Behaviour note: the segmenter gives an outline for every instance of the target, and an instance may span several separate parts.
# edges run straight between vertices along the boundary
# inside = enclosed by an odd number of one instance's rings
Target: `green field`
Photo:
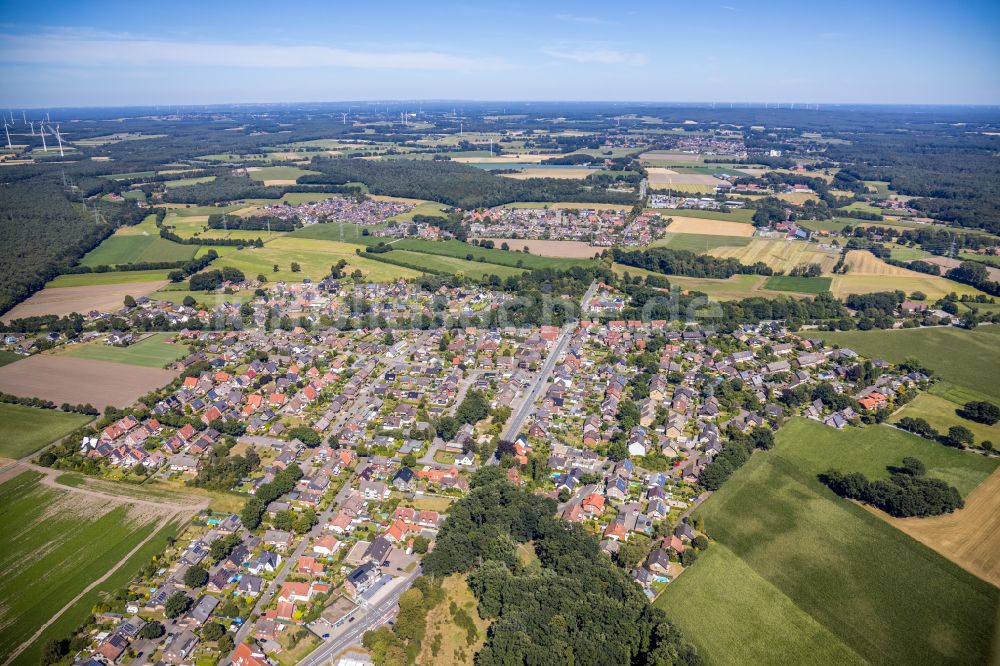
[[[835,466],[845,472],[860,471],[870,478],[888,478],[887,466],[898,464],[904,456],[914,456],[923,461],[927,467],[929,476],[939,478],[956,487],[964,498],[1000,465],[1000,460],[953,448],[884,425],[859,428],[849,427],[841,431],[826,426],[816,421],[795,417],[779,430],[777,438],[780,444],[775,450],[783,453],[787,450],[801,472],[814,476]]]
[[[818,294],[825,291],[829,291],[832,280],[828,277],[804,277],[782,276],[771,276],[764,282],[764,288],[776,291],[787,291],[811,294]]]
[[[178,244],[155,235],[120,234],[116,233],[104,241],[96,248],[84,256],[80,263],[85,266],[114,265],[131,263],[188,261],[194,257],[197,246]]]
[[[366,245],[374,245],[387,239],[373,235],[376,230],[381,229],[381,225],[369,227],[345,222],[335,222],[333,223],[319,223],[303,227],[287,234],[291,238],[297,238],[319,240],[325,240]],[[362,232],[367,229],[368,236]]]
[[[127,347],[119,347],[107,344],[102,340],[69,346],[64,353],[66,356],[149,367],[161,368],[187,355],[189,351],[185,345],[164,342],[174,335],[169,333],[155,333]]]
[[[451,274],[456,274],[460,273],[468,277],[478,279],[492,274],[504,278],[508,276],[521,274],[524,270],[502,265],[463,259],[448,256],[427,254],[418,252],[403,250],[395,250],[381,255],[393,261],[401,261],[409,265],[420,266],[431,271],[439,271]]]
[[[22,355],[12,352],[4,350],[0,350],[0,366],[6,365],[14,362],[24,357]]]
[[[255,299],[255,293],[250,290],[245,290],[232,294],[227,294],[220,292],[191,291],[184,289],[173,290],[165,288],[148,295],[150,299],[166,301],[176,304],[182,304],[186,296],[190,295],[200,304],[210,307],[223,303],[242,303]]]
[[[956,411],[965,403],[957,404],[944,397],[927,393],[922,393],[898,412],[889,420],[894,423],[903,417],[922,418],[939,432],[944,434],[952,425],[961,425],[972,431],[977,444],[985,440],[993,442],[1000,446],[1000,423],[991,426],[965,419],[957,415]]]
[[[412,220],[413,216],[418,215],[439,216],[444,217],[443,212],[449,206],[435,202],[425,202],[418,205],[410,211],[387,218],[387,221],[391,221]]]
[[[0,654],[9,654],[86,587],[116,565],[138,544],[153,532],[155,525],[152,518],[131,510],[124,504],[118,506],[65,491],[44,487],[39,484],[40,475],[28,472],[0,485],[0,627]],[[167,526],[143,549],[128,560],[121,570],[71,607],[41,640],[35,642],[15,663],[37,664],[46,637],[65,635],[86,618],[100,591],[110,591],[126,583],[165,542],[167,535],[176,533],[176,526]]]
[[[684,250],[700,254],[704,254],[713,249],[720,247],[745,247],[752,241],[752,237],[724,236],[683,233],[666,233],[663,237],[651,243],[651,247],[667,247],[674,250]]]
[[[0,458],[20,459],[69,433],[91,420],[88,416],[51,409],[44,409],[0,402],[0,433],[4,433],[0,440]]]
[[[423,253],[465,259],[470,253],[477,262],[482,257],[487,263],[532,270],[543,268],[566,269],[576,266],[588,266],[597,265],[594,259],[579,259],[542,256],[493,248],[482,248],[455,240],[440,241],[406,238],[393,243],[394,250],[406,250]]]
[[[159,281],[167,281],[169,270],[151,270],[149,271],[121,271],[115,272],[66,274],[58,276],[48,282],[45,286],[49,288],[87,286],[92,286]]]
[[[889,181],[864,181],[865,184],[874,190],[877,196],[882,199],[886,199],[890,197],[892,193],[889,189]]]
[[[934,375],[957,387],[970,389],[1000,402],[1000,385],[996,379],[1000,374],[1000,357],[996,353],[1000,345],[1000,326],[981,326],[972,331],[947,327],[869,331],[826,332],[816,331],[814,335],[830,343],[848,347],[866,356],[880,358],[897,364],[909,357],[916,358],[933,371]],[[965,402],[959,398],[954,401]]]
[[[923,259],[932,255],[928,252],[917,248],[893,245],[891,249],[890,257],[894,260],[908,262]]]
[[[984,255],[971,252],[959,252],[959,259],[975,261],[995,267],[1000,267],[1000,256]]]
[[[212,182],[216,179],[216,176],[206,176],[200,177],[180,178],[172,180],[167,180],[163,182],[164,186],[169,189],[194,185],[205,183]]]
[[[348,273],[356,269],[361,270],[366,279],[373,281],[389,281],[404,278],[413,278],[421,275],[417,271],[380,262],[355,255],[355,248],[363,250],[363,246],[335,241],[306,239],[298,237],[285,237],[271,240],[262,248],[250,248],[221,257],[212,264],[213,268],[231,266],[240,269],[251,279],[262,273],[269,281],[283,280],[300,282],[305,276],[317,281],[330,274],[331,266],[343,259],[349,264]],[[291,272],[291,262],[300,264],[300,272]],[[278,265],[278,271],[273,270],[274,265]]]
[[[827,628],[801,609],[777,588],[720,543],[713,543],[695,565],[669,585],[656,602],[681,629],[708,664],[756,665],[773,664],[814,664],[818,666],[867,663]]]
[[[283,180],[294,180],[303,175],[317,174],[318,172],[291,166],[269,166],[260,168],[248,172],[249,177],[254,180],[260,181]]]
[[[792,612],[789,603],[827,629],[829,634],[869,662],[884,664],[952,664],[985,663],[989,660],[1000,591],[923,546],[861,506],[838,498],[817,480],[816,472],[835,465],[844,471],[884,472],[885,465],[898,463],[902,454],[915,455],[925,461],[931,474],[961,485],[965,493],[989,472],[981,467],[994,461],[909,437],[896,437],[886,428],[840,432],[798,418],[779,431],[773,451],[759,452],[698,510],[707,532],[789,601],[776,601],[758,579],[733,574],[724,596],[741,600],[755,611],[741,617],[742,627],[717,631],[718,585],[711,566],[699,571],[698,563],[682,576],[688,595],[678,620],[688,637],[724,663],[741,663],[725,657],[727,646],[742,639],[732,631],[751,637],[776,630],[767,623],[772,614]],[[792,626],[781,626],[796,644],[818,639],[823,653],[844,653],[844,649],[799,619],[796,637]],[[756,643],[763,663],[768,661],[767,646]]]

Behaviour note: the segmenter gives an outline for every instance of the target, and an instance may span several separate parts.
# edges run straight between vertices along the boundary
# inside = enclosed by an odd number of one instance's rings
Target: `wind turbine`
[[[343,124],[347,125],[346,124],[347,113],[345,112],[341,115],[343,115]]]
[[[47,153],[47,145],[45,140],[44,125],[45,124],[40,123],[40,127],[39,131],[42,139],[43,145],[43,151]]]
[[[61,135],[59,130],[59,126],[57,123],[55,134],[59,145],[60,157],[64,157],[63,147],[61,140]]]
[[[31,135],[34,136],[35,136],[34,122],[33,121],[29,121],[30,126],[31,130]]]
[[[22,111],[22,120],[23,124],[27,124],[26,115],[25,111]]]
[[[5,119],[4,126],[8,148],[12,150],[12,146],[9,134],[7,121]]]

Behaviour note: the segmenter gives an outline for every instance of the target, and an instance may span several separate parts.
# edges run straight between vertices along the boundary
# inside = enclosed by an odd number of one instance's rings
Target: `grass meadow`
[[[0,486],[0,648],[0,654],[9,654],[92,582],[104,575],[156,529],[156,517],[142,514],[127,506],[83,497],[72,492],[45,487],[39,483],[40,475],[28,471]],[[113,590],[127,582],[165,542],[167,536],[175,532],[177,527],[166,526],[116,573],[75,604],[16,660],[15,664],[38,664],[42,646],[47,638],[66,635],[85,618],[101,592]]]
[[[900,532],[862,506],[838,498],[815,478],[817,471],[832,466],[874,474],[907,454],[923,458],[931,473],[962,484],[965,492],[985,476],[983,458],[940,447],[934,452],[917,438],[897,438],[886,429],[839,432],[795,419],[778,433],[775,450],[758,453],[697,511],[709,535],[791,603],[864,660],[882,664],[961,664],[989,662],[1000,591]],[[711,566],[699,572],[698,562],[673,585],[690,575],[683,625],[687,634],[709,654],[724,652],[735,639],[717,629],[718,585]],[[751,637],[776,630],[768,624],[774,607],[789,608],[755,578],[739,575],[739,568],[724,591],[726,598],[744,599],[751,612],[741,617],[744,634]],[[817,641],[824,651],[839,650],[825,634],[798,622],[799,641]],[[768,643],[758,643],[758,649],[742,663],[767,663],[776,654]],[[778,628],[791,634],[794,626],[782,626]]]
[[[464,259],[471,254],[476,262],[482,257],[486,263],[531,270],[543,268],[566,269],[576,266],[591,266],[596,264],[596,260],[552,257],[542,256],[493,248],[476,247],[459,241],[435,241],[406,238],[392,244],[393,250],[405,250],[427,254],[446,256]]]
[[[785,594],[722,544],[714,542],[697,562],[668,586],[655,603],[677,624],[708,664],[740,666],[744,664],[794,664],[824,666],[831,664],[866,664],[864,660],[826,627],[800,608]]]
[[[939,432],[944,433],[953,425],[962,425],[973,432],[976,443],[986,440],[1000,446],[1000,423],[988,425],[965,419],[957,415],[956,410],[962,407],[963,403],[956,403],[944,397],[928,393],[922,393],[893,416],[890,421],[894,423],[904,417],[923,418]]]
[[[183,245],[161,238],[157,235],[121,235],[116,233],[104,241],[96,248],[83,257],[80,263],[85,266],[113,265],[146,262],[170,262],[191,260],[194,256],[198,246]]]
[[[4,350],[0,350],[0,367],[7,364],[12,363],[24,357],[19,354],[12,352]]]
[[[88,286],[95,286],[149,282],[166,281],[169,270],[150,270],[148,271],[119,271],[115,272],[66,274],[58,276],[49,281],[45,286],[49,288]]]
[[[428,254],[420,252],[405,250],[394,250],[390,253],[379,255],[395,261],[401,261],[411,265],[423,267],[430,270],[454,274],[460,274],[477,279],[490,275],[497,275],[502,278],[523,273],[522,269],[501,265],[441,255]]]
[[[1000,359],[995,351],[1000,347],[1000,326],[981,326],[972,331],[949,327],[888,330],[829,332],[815,331],[816,336],[830,343],[848,347],[866,356],[880,358],[897,364],[911,357],[916,358],[933,371],[935,376],[947,382],[948,386],[935,386],[931,392],[961,403],[982,396],[1000,402],[1000,387],[996,379],[1000,374]],[[962,389],[970,389],[972,393],[962,393]]]
[[[92,418],[85,415],[6,403],[0,403],[0,431],[3,435],[0,439],[0,458],[19,459],[31,454],[88,422]]]
[[[342,258],[349,264],[348,273],[358,268],[369,281],[391,281],[401,278],[412,278],[420,275],[417,271],[372,260],[356,255],[355,249],[364,249],[359,245],[329,240],[316,240],[298,237],[276,238],[261,248],[248,248],[236,253],[228,254],[213,262],[212,269],[230,266],[240,269],[251,279],[262,273],[268,280],[300,281],[306,277],[317,281],[328,275],[332,266]],[[300,265],[300,272],[291,272],[291,265],[294,261]],[[279,270],[274,270],[276,264]]]
[[[800,470],[813,476],[834,467],[846,472],[860,471],[870,478],[888,478],[887,466],[899,464],[904,456],[917,457],[925,463],[928,475],[940,479],[957,488],[964,498],[1000,465],[1000,460],[953,448],[883,425],[837,430],[812,420],[794,417],[778,433],[776,451],[793,459]]]
[[[776,291],[786,291],[810,294],[818,294],[825,291],[829,291],[831,282],[831,278],[827,277],[804,277],[782,276],[771,276],[764,282],[764,288]]]
[[[72,357],[150,367],[161,368],[185,356],[189,352],[184,344],[166,343],[167,339],[173,336],[169,333],[154,333],[126,347],[120,347],[106,344],[103,339],[67,347],[64,355]]]

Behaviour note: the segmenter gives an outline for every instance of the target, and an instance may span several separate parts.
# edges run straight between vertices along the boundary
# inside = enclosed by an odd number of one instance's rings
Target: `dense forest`
[[[898,132],[872,133],[856,136],[852,142],[830,146],[827,152],[828,158],[849,164],[851,174],[863,179],[888,181],[892,190],[901,194],[919,197],[908,204],[926,214],[957,225],[1000,233],[1000,160],[996,159],[997,138],[973,132],[948,130],[936,127],[922,132]]]
[[[5,312],[44,286],[46,282],[69,269],[84,254],[95,247],[120,225],[140,223],[146,213],[132,204],[113,204],[101,202],[95,211],[70,200],[62,187],[51,178],[38,177],[5,184],[0,189],[0,273],[4,276],[0,284],[0,312]]]
[[[701,664],[700,658],[661,611],[651,606],[636,583],[599,550],[597,539],[577,525],[554,518],[555,503],[511,485],[500,466],[486,466],[474,475],[470,494],[453,504],[432,552],[424,557],[423,568],[430,577],[466,573],[481,616],[492,620],[486,643],[475,659],[480,666],[507,664]],[[531,543],[539,559],[536,565],[522,565],[515,552],[517,544]]]
[[[389,160],[367,160],[332,158],[316,159],[311,168],[318,170],[323,174],[301,176],[297,182],[304,184],[327,184],[342,185],[348,182],[364,182],[373,194],[396,196],[431,200],[466,209],[489,207],[517,201],[539,201],[543,202],[572,201],[603,203],[634,204],[637,197],[632,194],[611,191],[597,186],[589,187],[572,180],[533,178],[517,180],[497,176],[484,169],[447,161]]]

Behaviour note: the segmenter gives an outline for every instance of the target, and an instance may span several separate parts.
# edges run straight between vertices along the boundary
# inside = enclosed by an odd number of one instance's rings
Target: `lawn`
[[[64,355],[72,357],[150,367],[161,368],[187,355],[189,349],[183,344],[165,342],[174,335],[170,333],[155,333],[126,347],[120,347],[106,344],[103,339],[87,343],[72,345],[66,348]]]
[[[713,543],[697,562],[670,584],[655,602],[694,644],[701,656],[710,664],[813,664],[820,666],[831,664],[862,664],[867,663],[822,624],[798,607],[781,591],[720,543]]]
[[[20,459],[32,453],[90,421],[91,417],[79,414],[5,403],[0,403],[0,431],[4,435],[0,439],[0,458]]]
[[[121,271],[115,272],[66,274],[58,276],[44,285],[48,288],[92,286],[162,281],[168,280],[168,270],[151,270],[147,271]]]
[[[40,475],[28,472],[0,485],[0,627],[0,654],[9,654],[93,581],[103,575],[155,529],[155,518],[135,512],[125,505],[105,502],[71,492],[44,487],[39,484]],[[151,552],[140,552],[128,560],[121,574],[99,586],[97,590],[110,590],[123,584],[150,560]],[[86,617],[96,598],[96,594],[73,605],[53,629],[68,632]],[[43,641],[36,641],[16,663],[37,663]]]
[[[893,416],[890,421],[894,423],[903,417],[923,418],[940,433],[946,433],[949,427],[956,425],[964,426],[973,432],[976,443],[988,440],[1000,446],[1000,423],[991,426],[962,418],[955,413],[962,405],[951,401],[944,397],[927,393],[922,393]]]
[[[482,248],[455,240],[445,241],[436,241],[406,238],[392,244],[393,250],[406,250],[428,254],[465,259],[470,253],[477,262],[481,257],[488,263],[517,268],[521,267],[531,270],[543,268],[566,269],[576,266],[591,266],[597,263],[592,259],[578,259],[542,256],[494,248]]]
[[[936,376],[957,387],[969,389],[1000,402],[1000,387],[996,379],[1000,374],[1000,358],[996,353],[1000,345],[1000,326],[981,326],[972,331],[949,327],[920,328],[916,329],[832,332],[815,331],[815,336],[830,343],[848,347],[866,356],[880,358],[897,364],[910,357],[915,358],[933,371]],[[952,401],[965,402],[960,396]],[[935,389],[935,393],[943,394]]]
[[[881,450],[879,433],[867,442],[857,439],[858,431],[816,436],[821,425],[795,422],[778,432],[776,449],[757,454],[697,511],[711,537],[719,541],[758,575],[869,663],[887,664],[951,664],[986,663],[989,659],[1000,592],[899,531],[863,507],[837,497],[816,479],[816,470],[836,464],[843,470],[873,471],[893,461],[904,449],[923,457],[932,471],[937,461],[914,441]],[[715,645],[730,639],[717,633],[710,619],[720,609],[710,590],[691,589],[692,616],[705,618],[688,629],[696,643]],[[971,467],[978,457],[952,451],[958,458],[947,463],[964,471],[948,474],[960,481],[983,476]],[[767,631],[768,608],[759,608],[742,618],[750,635]],[[753,594],[734,580],[728,595],[737,598]],[[753,585],[744,577],[742,585]]]
[[[417,271],[357,256],[354,249],[363,249],[363,246],[327,240],[315,240],[296,237],[284,237],[270,241],[262,248],[248,248],[236,253],[225,255],[213,263],[212,268],[230,266],[240,269],[251,279],[262,273],[268,280],[300,281],[306,277],[319,281],[329,274],[332,266],[343,258],[348,264],[347,274],[358,268],[369,281],[389,281],[404,278],[414,278],[421,274]],[[291,262],[299,263],[301,271],[291,272]],[[276,264],[279,271],[272,270]]]
[[[405,250],[395,250],[391,252],[380,255],[394,261],[399,261],[415,266],[419,266],[428,270],[439,271],[451,274],[461,273],[466,276],[477,279],[493,274],[502,278],[523,273],[522,269],[496,264],[469,260],[447,256],[426,254],[425,253]]]
[[[831,278],[827,277],[804,277],[782,276],[772,276],[767,279],[764,284],[764,288],[776,291],[786,291],[811,294],[818,294],[825,291],[829,291],[831,282]]]

